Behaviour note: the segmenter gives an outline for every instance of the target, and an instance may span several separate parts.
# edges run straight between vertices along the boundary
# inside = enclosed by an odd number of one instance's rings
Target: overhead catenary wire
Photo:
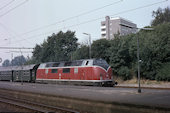
[[[116,13],[112,15],[109,16],[117,16],[117,15],[126,13],[141,9],[155,5],[165,2],[169,1],[168,0],[164,0],[162,1],[157,2],[150,4],[146,5],[135,8],[134,8],[127,10]],[[104,18],[105,17],[101,17],[97,18],[89,20],[76,24],[70,25],[71,26],[66,26],[62,28],[59,29],[59,30],[73,27],[82,25],[88,23],[96,21]],[[52,33],[57,31],[58,30],[54,30],[52,31],[48,31],[50,32],[43,33],[28,37],[24,39],[18,40],[17,41],[15,44],[25,40],[33,38],[46,34]]]
[[[5,6],[0,7],[0,11],[1,10],[13,3],[15,0],[11,0],[11,1],[4,5]]]
[[[85,15],[96,11],[110,6],[117,4],[123,1],[124,0],[120,0],[115,2],[114,2],[110,4],[105,5],[101,7],[94,9],[91,10],[77,15],[75,16],[69,17],[65,19],[51,24],[43,26],[39,28],[37,28],[33,30],[26,32],[25,33],[20,35],[21,36],[17,35],[17,37],[19,37],[26,34],[39,30],[45,28],[58,24],[72,19]],[[29,39],[25,39],[23,40],[27,40]],[[4,28],[4,25],[3,26]]]
[[[15,9],[19,7],[29,1],[30,0],[25,0],[25,1],[17,5],[4,13],[5,14],[0,15],[0,17],[2,17],[9,13]],[[0,8],[2,9],[14,2],[16,0],[13,0],[11,1],[7,4]],[[1,23],[0,24],[3,28],[7,29],[8,28],[6,26]],[[9,31],[8,34],[10,34]],[[8,31],[9,30],[7,30],[7,31]],[[16,34],[16,33],[15,32],[15,34]],[[18,38],[18,35],[17,36]]]
[[[10,29],[0,22],[0,26],[9,34],[12,36],[12,34],[15,34],[13,36],[16,35],[14,36],[21,37],[18,35],[19,34],[14,31]],[[11,38],[9,38],[10,42],[11,40]],[[5,45],[0,45],[0,46],[4,46]],[[29,40],[28,43],[30,43]],[[12,38],[12,40],[13,39],[15,38]]]
[[[33,49],[35,48],[27,47],[0,47],[0,49]]]
[[[20,53],[20,51],[10,51],[6,52],[4,51],[0,51],[0,53]],[[32,53],[34,51],[21,51],[24,53]]]
[[[22,51],[22,53],[32,53],[34,51]],[[10,51],[8,52],[15,53],[20,53],[20,51]]]
[[[111,16],[113,16],[117,15],[122,14],[133,11],[144,8],[152,6],[165,2],[169,1],[168,0],[165,0],[161,1],[150,4],[143,6],[135,8],[134,8],[124,11],[118,13],[113,15],[109,15]]]
[[[10,9],[4,13],[0,15],[0,18],[4,16],[12,11],[17,8],[21,6],[30,0],[25,0],[25,1],[21,3]]]
[[[38,28],[36,28],[34,29],[21,34],[22,35],[23,35],[33,32],[37,31],[41,29],[46,29],[47,28],[55,25],[61,23],[74,19],[78,17],[83,16],[88,14],[102,9],[108,7],[119,3],[123,1],[124,0],[121,0],[114,2],[110,4],[105,5],[101,7],[99,7],[95,9],[90,10],[86,12],[81,13],[75,16],[72,16],[62,20],[58,21],[54,23],[42,26]]]

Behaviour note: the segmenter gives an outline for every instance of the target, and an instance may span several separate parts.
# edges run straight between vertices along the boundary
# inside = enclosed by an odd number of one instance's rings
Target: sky
[[[105,16],[116,17],[121,17],[131,21],[136,24],[140,28],[150,25],[152,18],[152,12],[157,10],[159,7],[162,8],[170,7],[170,0],[0,0],[0,47],[17,47],[34,48],[36,44],[42,44],[44,40],[53,33],[57,33],[61,30],[65,32],[68,30],[74,31],[79,43],[88,43],[88,36],[84,35],[83,33],[91,34],[91,37],[93,41],[101,38],[100,33],[100,27],[101,21],[105,21]],[[23,54],[26,58],[27,56],[32,57],[32,49],[23,50],[13,49],[0,49],[0,58],[2,58],[2,63],[6,59],[10,60],[16,56]]]

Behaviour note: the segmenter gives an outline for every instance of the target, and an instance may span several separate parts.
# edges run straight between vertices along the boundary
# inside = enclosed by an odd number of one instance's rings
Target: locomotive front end
[[[105,60],[101,59],[95,59],[93,62],[94,67],[95,65],[95,74],[97,77],[99,81],[100,85],[105,86],[113,86],[115,83],[113,79],[113,75],[111,67],[109,65]]]

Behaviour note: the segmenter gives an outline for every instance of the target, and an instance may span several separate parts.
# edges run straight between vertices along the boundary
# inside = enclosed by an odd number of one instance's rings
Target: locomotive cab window
[[[106,70],[107,70],[109,66],[107,62],[106,61],[101,59],[96,59],[98,60],[94,60],[93,65],[101,66],[102,67]]]
[[[70,68],[63,68],[63,73],[70,73]]]
[[[52,68],[51,73],[58,73],[58,69],[53,69]]]

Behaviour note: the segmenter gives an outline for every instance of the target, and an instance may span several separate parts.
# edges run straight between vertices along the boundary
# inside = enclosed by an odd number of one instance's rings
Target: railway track
[[[26,100],[16,99],[14,98],[1,95],[0,96],[0,102],[3,103],[7,104],[11,106],[11,105],[17,107],[15,108],[20,108],[25,110],[26,111],[30,112],[43,113],[50,113],[48,112],[52,113],[50,112],[61,113],[78,113],[80,112],[69,109],[59,107],[51,106],[43,104],[33,102]]]

